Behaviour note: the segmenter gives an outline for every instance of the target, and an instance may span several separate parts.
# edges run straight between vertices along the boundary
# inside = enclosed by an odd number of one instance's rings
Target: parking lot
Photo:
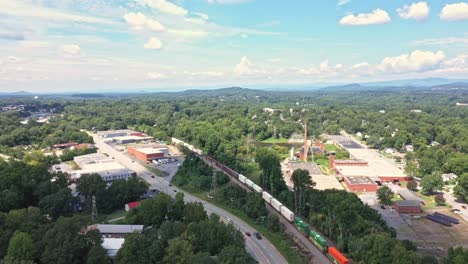
[[[366,193],[358,196],[361,200],[379,213],[389,226],[393,227],[396,231],[398,240],[411,240],[416,244],[419,253],[424,255],[445,256],[449,247],[458,246],[468,247],[468,225],[465,221],[461,220],[459,224],[449,227],[436,223],[424,218],[424,215],[413,215],[399,214],[387,207],[383,210],[378,203],[377,198],[375,193]],[[436,211],[450,215],[447,209],[437,210],[424,212],[427,213],[432,213]]]

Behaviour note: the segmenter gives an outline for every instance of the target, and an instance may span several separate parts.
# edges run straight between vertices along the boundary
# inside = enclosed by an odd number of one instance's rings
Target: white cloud
[[[159,31],[163,31],[166,29],[165,28],[162,24],[155,20],[147,18],[145,15],[140,12],[136,13],[131,12],[124,15],[124,19],[133,29],[138,30],[148,30],[157,32]]]
[[[69,57],[78,57],[82,55],[82,51],[80,47],[78,45],[74,44],[69,44],[65,45],[61,45],[60,50],[64,56]]]
[[[155,37],[151,37],[148,41],[148,42],[144,44],[144,48],[147,49],[160,49],[162,48],[162,44],[160,40]]]
[[[344,5],[345,5],[351,2],[351,0],[338,0],[337,5],[341,6]]]
[[[208,32],[200,30],[183,30],[169,29],[167,32],[174,35],[185,38],[190,38],[203,37],[209,34],[208,33]]]
[[[39,19],[51,21],[67,21],[88,23],[105,24],[116,24],[113,21],[103,18],[88,16],[66,12],[27,3],[23,3],[19,1],[0,1],[0,14],[4,15],[26,17]]]
[[[440,14],[440,18],[444,20],[452,21],[459,20],[467,20],[468,18],[468,3],[464,2],[458,2],[460,3],[447,4],[444,6]]]
[[[209,16],[207,14],[198,12],[193,12],[191,13],[197,16],[204,20],[209,20]]]
[[[426,19],[428,17],[430,10],[429,6],[426,2],[422,1],[417,3],[413,3],[410,5],[406,5],[405,4],[403,8],[399,8],[398,7],[397,12],[401,18],[406,19],[413,19],[421,21]]]
[[[165,78],[165,75],[161,73],[157,72],[149,72],[146,74],[146,78],[149,80],[157,80]]]
[[[369,13],[361,13],[357,15],[351,14],[348,15],[342,18],[339,23],[342,25],[348,25],[352,26],[363,25],[380,24],[383,24],[387,23],[391,21],[391,19],[387,12],[381,9],[376,9]]]
[[[233,69],[234,76],[241,77],[261,77],[268,73],[267,72],[266,70],[257,66],[253,65],[251,61],[245,56],[243,56],[238,64],[235,65],[234,70]]]
[[[421,45],[432,46],[453,45],[459,44],[464,45],[468,45],[468,36],[466,37],[457,37],[439,38],[425,39],[412,41],[411,40],[410,45],[417,46]]]
[[[440,65],[446,57],[444,53],[440,51],[435,52],[427,51],[416,50],[409,54],[403,54],[399,56],[393,57],[387,57],[383,59],[380,65],[378,65],[378,69],[384,72],[402,73],[411,71],[416,72],[428,70],[433,69]]]
[[[147,6],[152,8],[162,13],[170,14],[180,16],[186,16],[188,13],[188,11],[182,7],[172,3],[166,0],[141,0],[140,3]]]

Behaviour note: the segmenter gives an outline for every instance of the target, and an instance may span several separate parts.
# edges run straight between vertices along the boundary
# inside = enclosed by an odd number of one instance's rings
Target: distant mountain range
[[[154,94],[172,96],[220,96],[243,95],[252,95],[252,93],[273,92],[287,92],[327,91],[359,91],[382,90],[411,90],[415,89],[419,90],[424,89],[441,90],[468,89],[468,79],[425,78],[427,79],[415,79],[357,83],[325,85],[327,84],[303,85],[291,85],[265,86],[258,89],[250,89],[238,87],[223,88],[217,89],[175,89],[172,91],[153,90],[127,91],[115,91],[80,93],[73,92],[59,93],[46,93],[49,95],[56,95],[89,98],[90,97],[127,95],[131,94],[135,95],[142,94]],[[17,92],[0,92],[0,96],[17,97],[28,97],[36,94],[26,91],[19,91]]]

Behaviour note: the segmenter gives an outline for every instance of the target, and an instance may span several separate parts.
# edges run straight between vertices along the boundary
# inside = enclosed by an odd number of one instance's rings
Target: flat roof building
[[[128,136],[133,134],[134,135],[140,134],[142,133],[133,130],[125,129],[120,129],[122,130],[117,130],[99,131],[97,132],[98,136],[102,138],[102,139],[106,139],[118,137]]]
[[[104,181],[109,182],[120,179],[124,179],[127,180],[128,178],[136,175],[136,173],[110,158],[103,154],[99,153],[92,154],[85,155],[81,156],[74,157],[74,161],[81,169],[71,172],[71,176],[73,180],[79,180],[82,175],[89,174],[99,174]]]
[[[401,200],[395,202],[394,207],[397,212],[403,214],[413,214],[422,213],[421,202],[416,200]]]
[[[373,181],[370,177],[364,176],[344,176],[343,178],[344,182],[349,190],[353,192],[373,192],[377,191],[378,187],[377,183]]]
[[[135,156],[138,159],[144,162],[150,161],[152,160],[164,158],[169,156],[169,151],[166,145],[156,145],[154,146],[147,146],[143,147],[131,146],[127,148],[127,152],[131,155]]]

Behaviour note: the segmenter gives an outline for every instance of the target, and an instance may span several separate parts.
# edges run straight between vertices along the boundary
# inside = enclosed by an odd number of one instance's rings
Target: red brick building
[[[394,205],[395,210],[399,213],[404,214],[415,214],[422,213],[421,202],[416,200],[403,200],[399,201],[396,201]]]
[[[378,188],[378,186],[371,178],[364,176],[347,176],[343,177],[344,182],[349,190],[353,192],[376,192]]]
[[[167,147],[150,147],[142,148],[132,147],[128,147],[127,150],[129,154],[134,156],[138,159],[144,162],[150,161],[152,160],[159,159],[163,158],[168,155],[168,151]]]

